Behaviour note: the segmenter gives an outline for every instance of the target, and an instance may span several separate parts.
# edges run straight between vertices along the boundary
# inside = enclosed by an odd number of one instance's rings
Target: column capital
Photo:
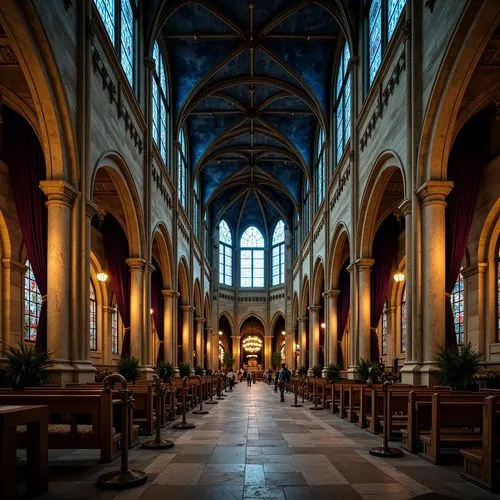
[[[94,215],[98,212],[99,208],[97,204],[90,200],[86,200],[85,206],[86,214],[87,218],[92,219]]]
[[[61,180],[45,180],[40,182],[39,187],[47,197],[46,205],[63,205],[71,208],[73,202],[77,195],[77,192],[73,186],[65,181]]]
[[[309,311],[314,312],[318,312],[320,311],[322,306],[320,305],[312,305],[314,306],[309,306],[308,309]]]
[[[474,275],[482,273],[483,274],[485,273],[488,266],[488,263],[480,262],[475,265],[473,265],[463,269],[461,272],[464,278],[467,278]]]
[[[303,317],[298,317],[297,320],[302,323],[306,323],[308,321],[308,317],[306,316],[301,316]]]
[[[181,311],[186,312],[193,312],[195,309],[195,307],[191,305],[181,305],[180,307]]]
[[[421,187],[417,189],[416,193],[422,202],[422,206],[433,204],[440,204],[446,206],[445,200],[448,195],[452,189],[454,185],[452,181],[431,181],[433,180],[425,182]]]
[[[169,289],[160,290],[163,297],[176,298],[180,295],[177,291]]]
[[[322,294],[324,295],[322,296],[327,297],[336,297],[340,294],[340,290],[338,289],[330,289]]]
[[[349,264],[346,268],[346,270],[350,273],[352,273],[354,271],[355,267],[355,263],[353,263]]]
[[[144,259],[140,258],[128,258],[126,259],[126,263],[130,268],[132,270],[139,270],[143,271],[145,267],[146,262]]]
[[[205,318],[204,317],[196,316],[195,319],[196,322],[200,324],[203,324],[205,322]]]
[[[411,210],[412,206],[411,199],[405,199],[399,204],[398,208],[403,216],[404,217],[411,215]]]
[[[112,313],[116,310],[113,307],[109,306],[102,306],[102,310],[107,313]]]
[[[147,262],[145,265],[145,270],[149,272],[150,273],[154,273],[152,272],[156,269],[155,267],[151,262]]]
[[[372,267],[375,261],[374,259],[370,258],[361,258],[356,260],[356,264],[359,271],[371,271],[371,267]]]
[[[352,58],[351,56],[348,62],[348,69],[350,72],[355,69],[356,69],[359,64],[360,58],[356,56],[353,56]]]
[[[208,335],[213,334],[213,328],[209,327],[205,328],[205,329]]]
[[[150,57],[145,57],[144,60],[145,67],[152,72],[154,72],[156,68],[156,63],[154,59]]]
[[[27,267],[23,264],[12,259],[6,258],[4,258],[0,261],[2,262],[2,266],[7,269],[11,269],[18,272],[22,274],[25,274],[27,270]]]

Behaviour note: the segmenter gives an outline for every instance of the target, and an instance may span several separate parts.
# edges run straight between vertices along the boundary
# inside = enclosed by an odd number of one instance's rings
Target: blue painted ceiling
[[[185,127],[188,137],[190,162],[194,176],[199,176],[202,194],[203,209],[210,211],[214,221],[224,217],[236,231],[254,223],[267,233],[278,218],[284,218],[289,225],[295,208],[299,210],[301,187],[305,178],[311,176],[315,136],[319,126],[325,127],[328,134],[332,74],[337,43],[344,41],[340,28],[330,11],[322,3],[334,6],[335,1],[287,0],[212,0],[208,1],[185,1],[165,19],[162,31],[168,53],[174,112],[177,127]]]

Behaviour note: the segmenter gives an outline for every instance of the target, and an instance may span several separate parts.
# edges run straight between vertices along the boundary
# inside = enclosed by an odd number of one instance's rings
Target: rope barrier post
[[[302,404],[304,404],[305,400],[305,375],[303,375],[301,376],[302,384]]]
[[[176,405],[175,402],[175,398],[174,396],[177,391],[175,384],[171,382],[167,389],[168,394],[169,392],[170,403],[168,420],[170,421],[174,421],[176,417],[175,416]]]
[[[389,399],[388,395],[389,387],[393,382],[391,380],[387,380],[383,382],[384,402],[384,418],[383,441],[383,447],[378,447],[370,448],[368,452],[372,455],[385,458],[396,458],[401,457],[404,455],[403,451],[399,448],[390,448],[388,443],[389,439],[389,431],[388,418],[390,409],[389,406]]]
[[[103,382],[104,390],[111,391],[114,384],[114,380],[119,380],[121,384],[120,394],[121,398],[121,412],[122,418],[121,441],[121,467],[119,471],[114,471],[101,475],[97,481],[97,486],[106,489],[117,489],[115,490],[130,488],[138,486],[146,482],[147,478],[147,474],[143,471],[137,470],[130,470],[128,462],[129,431],[131,427],[131,422],[129,418],[133,403],[132,393],[128,388],[127,382],[123,376],[116,373],[114,373],[105,377]]]
[[[218,376],[217,377],[217,400],[224,400],[224,398],[221,392],[221,379],[220,375]]]
[[[192,414],[204,415],[209,413],[208,411],[204,410],[203,411],[202,383],[202,378],[201,376],[197,376],[199,381],[200,393],[200,409],[198,410],[194,410],[193,409]]]
[[[184,376],[182,384],[182,422],[173,425],[173,428],[178,429],[190,429],[195,428],[195,424],[186,421],[186,398],[187,386],[188,376]]]
[[[297,397],[298,399],[298,379],[297,379],[293,382],[295,382],[294,399],[294,404],[291,405],[291,407],[300,407],[304,406],[302,404],[298,404]]]
[[[146,441],[142,444],[142,448],[147,449],[165,449],[170,448],[174,446],[174,442],[170,440],[161,440],[161,431],[160,410],[163,403],[164,406],[164,402],[163,398],[165,391],[162,380],[157,376],[159,375],[154,374],[154,384],[156,399],[156,431],[155,438],[152,440]]]
[[[317,401],[317,378],[318,377],[314,376],[314,393],[313,391],[314,397],[314,406],[309,409],[312,410],[321,410],[325,408],[318,406]]]
[[[211,374],[210,379],[210,400],[205,402],[207,403],[205,404],[218,404],[218,402],[217,401],[213,401],[213,377]]]

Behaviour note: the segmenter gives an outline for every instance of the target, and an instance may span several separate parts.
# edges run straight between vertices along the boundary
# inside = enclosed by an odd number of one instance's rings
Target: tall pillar
[[[213,332],[212,328],[205,328],[206,336],[207,340],[205,348],[206,366],[207,369],[212,369],[213,371],[213,358],[212,354],[213,350]]]
[[[464,295],[465,299],[464,303],[465,309],[465,335],[464,342],[471,342],[472,347],[479,352],[483,354],[483,360],[488,361],[487,346],[491,343],[496,343],[495,333],[495,329],[491,329],[493,334],[491,339],[487,338],[485,331],[485,310],[488,306],[485,291],[485,277],[488,264],[480,261],[476,266],[471,266],[461,271],[464,278]]]
[[[164,302],[164,331],[163,354],[165,362],[169,362],[175,366],[176,366],[176,362],[175,355],[177,351],[176,340],[174,337],[174,321],[176,321],[176,317],[174,313],[175,309],[175,303],[179,295],[179,293],[173,290],[165,289],[161,291]]]
[[[72,382],[74,369],[70,362],[71,345],[70,340],[71,324],[70,320],[71,284],[72,275],[71,266],[71,241],[72,229],[71,219],[72,203],[76,196],[76,192],[70,184],[60,180],[53,181],[49,180],[40,182],[40,187],[47,197],[48,223],[47,272],[47,348],[53,355],[55,363],[51,370],[51,382],[61,384]]]
[[[141,258],[127,258],[126,262],[130,269],[130,356],[138,358],[142,366],[145,360],[144,356],[143,347],[144,326],[143,323],[144,301],[143,286],[144,272],[146,261]],[[146,312],[149,314],[149,310]]]
[[[346,268],[349,273],[350,285],[350,307],[348,327],[349,331],[348,346],[349,351],[347,361],[345,358],[345,366],[348,366],[347,375],[349,379],[356,379],[359,359],[358,323],[360,314],[357,306],[358,302],[358,291],[357,284],[358,274],[356,262],[353,262]]]
[[[272,344],[273,336],[265,336],[264,339],[264,369],[268,369],[272,367]]]
[[[102,361],[104,365],[112,365],[112,359],[112,319],[114,311],[114,308],[110,306],[102,306],[102,342],[101,346],[102,350]]]
[[[219,338],[218,331],[211,329],[209,329],[210,341],[210,368],[214,371],[218,369],[219,365]]]
[[[2,317],[0,319],[0,353],[4,352],[9,346],[15,346],[20,339],[24,337],[24,321],[19,322],[23,308],[24,294],[24,279],[27,268],[23,263],[17,262],[11,259],[5,258],[1,262],[1,271],[2,275],[0,281],[2,288],[0,292]]]
[[[317,365],[318,365],[319,361],[320,335],[320,317],[319,313],[321,306],[319,305],[309,306],[310,316],[309,346],[309,370],[312,374],[312,368]]]
[[[374,259],[366,258],[356,260],[359,277],[358,308],[359,313],[358,324],[358,333],[359,357],[366,360],[370,359],[370,333],[371,311],[371,269],[374,263]],[[353,360],[357,365],[360,360]]]
[[[195,318],[196,329],[195,336],[195,348],[194,350],[196,354],[196,365],[197,365],[203,368],[204,353],[203,344],[203,336],[205,319],[197,315]]]
[[[234,364],[233,369],[238,370],[241,366],[241,358],[240,345],[241,337],[239,336],[232,336],[232,346],[233,350],[232,355],[234,360]]]
[[[298,366],[306,366],[308,361],[306,357],[307,338],[306,323],[308,319],[307,316],[298,318],[299,326],[299,346],[300,350],[298,362]]]
[[[193,313],[195,309],[193,305],[181,305],[182,317],[182,345],[183,361],[189,363],[192,370],[193,366],[193,335],[191,330],[193,322],[192,319]]]
[[[339,346],[338,341],[339,336],[338,327],[338,297],[341,291],[337,289],[331,289],[324,294],[327,299],[326,304],[327,310],[326,319],[327,317],[325,336],[325,342],[327,346],[325,365],[333,363],[337,364],[338,356],[338,350]]]
[[[445,218],[446,198],[453,186],[452,181],[428,181],[418,189],[417,193],[421,200],[422,212],[422,226],[421,230],[422,244],[422,351],[421,383],[432,384],[436,378],[436,367],[434,359],[440,347],[445,344],[445,271],[446,267],[445,254]]]
[[[286,332],[285,339],[285,361],[289,369],[292,370],[294,369],[294,339],[295,333],[293,329]]]

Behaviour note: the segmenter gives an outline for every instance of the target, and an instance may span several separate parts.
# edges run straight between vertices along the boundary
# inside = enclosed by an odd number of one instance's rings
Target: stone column
[[[308,362],[306,355],[307,340],[306,338],[307,334],[306,327],[306,323],[308,319],[307,316],[298,318],[299,326],[299,342],[300,352],[298,362],[298,366],[306,366]]]
[[[183,361],[190,364],[191,368],[193,368],[193,332],[191,331],[193,322],[192,319],[195,308],[191,305],[181,305],[182,317],[182,345]]]
[[[112,318],[114,310],[112,306],[103,306],[102,309],[102,356],[103,364],[108,365],[112,364]]]
[[[349,273],[350,285],[350,308],[348,324],[349,334],[348,359],[344,358],[344,362],[347,369],[347,375],[349,379],[356,379],[359,359],[359,344],[357,332],[358,332],[359,312],[357,305],[358,299],[357,279],[358,279],[357,265],[353,262],[346,268]]]
[[[374,259],[366,258],[356,260],[359,277],[358,308],[359,313],[358,328],[359,357],[366,360],[370,359],[370,332],[371,310],[371,269],[374,263]],[[359,359],[352,361],[358,364]]]
[[[312,374],[312,368],[319,363],[320,333],[319,310],[320,312],[321,306],[319,305],[309,306],[310,318],[309,345],[309,370]]]
[[[489,264],[480,262],[476,265],[462,270],[462,274],[464,278],[464,295],[465,299],[464,303],[465,309],[465,342],[471,342],[473,348],[483,354],[483,360],[488,361],[487,345],[496,342],[495,333],[495,329],[493,329],[491,338],[487,338],[485,331],[485,311],[487,304],[485,281],[486,270]],[[493,311],[495,302],[493,302]]]
[[[24,338],[24,322],[22,316],[24,297],[24,278],[27,269],[25,265],[8,258],[4,258],[1,262],[1,268],[2,276],[0,280],[2,287],[0,294],[2,301],[1,305],[2,315],[0,319],[0,354],[11,346],[15,346],[20,339]]]
[[[285,337],[285,361],[289,369],[292,370],[294,369],[294,330],[290,331],[287,331]]]
[[[206,365],[207,369],[213,369],[213,329],[211,328],[205,328],[207,341],[205,353],[206,359]]]
[[[219,338],[218,331],[211,329],[210,342],[210,368],[213,370],[217,370],[219,365],[219,358],[218,360],[219,353],[218,348],[219,350]]]
[[[77,193],[72,186],[65,181],[57,180],[49,180],[40,182],[40,187],[47,197],[48,223],[47,274],[47,350],[53,353],[55,363],[51,370],[51,382],[61,384],[73,381],[73,367],[70,362],[71,346],[70,342],[71,322],[70,314],[72,270],[71,266],[72,205]]]
[[[241,360],[240,343],[241,337],[239,336],[232,336],[232,346],[233,350],[232,354],[234,361],[233,369],[238,370],[241,366]]]
[[[204,354],[203,343],[203,337],[205,318],[198,316],[195,317],[196,331],[195,345],[196,359],[196,365],[203,367]]]
[[[144,364],[143,340],[144,332],[143,318],[144,304],[143,284],[145,264],[145,260],[141,258],[127,258],[126,262],[130,269],[130,356],[133,356],[140,360],[140,365]],[[149,310],[146,312],[149,314]]]
[[[327,355],[325,359],[325,365],[333,363],[337,364],[339,343],[338,338],[339,338],[338,325],[338,297],[341,291],[337,289],[331,289],[325,293],[326,303],[326,319],[327,317],[325,336],[325,342],[327,346]]]
[[[161,291],[164,302],[164,340],[163,344],[164,360],[165,362],[169,362],[176,366],[175,354],[177,349],[176,345],[177,343],[174,337],[174,321],[176,321],[176,317],[174,313],[175,309],[175,303],[179,295],[179,293],[173,290],[165,289]]]
[[[142,364],[145,365],[141,370],[143,378],[151,379],[154,372],[152,365],[156,365],[156,353],[153,354],[153,342],[158,340],[156,332],[153,332],[153,322],[151,302],[151,275],[155,267],[150,263],[146,263],[144,267],[143,280],[143,328],[144,334],[142,340]]]
[[[421,376],[421,383],[432,384],[436,378],[436,370],[434,358],[440,348],[445,342],[445,274],[446,265],[445,256],[445,212],[446,204],[445,199],[453,187],[453,183],[449,181],[428,181],[418,189],[417,193],[421,200],[422,212],[422,225],[421,229],[422,241],[422,341],[423,365],[420,370]]]
[[[272,343],[273,337],[271,336],[265,336],[264,339],[264,364],[263,368],[268,369],[272,367],[272,363],[271,359],[272,353]]]

